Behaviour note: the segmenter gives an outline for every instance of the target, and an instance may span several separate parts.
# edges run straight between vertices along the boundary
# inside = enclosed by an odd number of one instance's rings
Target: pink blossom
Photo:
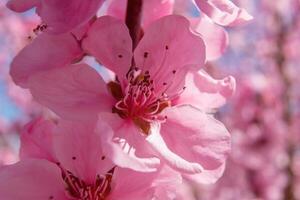
[[[224,168],[224,162],[230,146],[230,137],[225,127],[211,116],[200,110],[204,107],[205,102],[189,101],[189,98],[181,99],[188,90],[194,88],[207,97],[211,96],[217,104],[211,105],[207,102],[208,107],[219,106],[231,95],[234,88],[234,78],[229,78],[224,81],[217,81],[206,75],[199,76],[201,84],[190,82],[193,86],[184,87],[188,72],[198,77],[197,71],[203,66],[205,59],[205,48],[202,39],[197,35],[190,31],[189,22],[183,17],[172,15],[159,19],[147,28],[143,37],[134,52],[135,67],[131,67],[132,55],[131,40],[127,28],[121,21],[107,16],[99,18],[91,27],[86,38],[83,42],[84,49],[117,75],[118,79],[106,84],[96,71],[85,64],[71,65],[37,73],[29,78],[29,87],[35,99],[42,104],[47,106],[63,118],[81,120],[95,120],[100,112],[99,130],[108,125],[111,131],[102,134],[103,149],[118,166],[131,168],[140,171],[154,171],[159,163],[166,163],[174,169],[180,171],[186,177],[201,182],[209,183],[217,180]],[[114,40],[109,39],[113,33]]]
[[[202,12],[210,18],[216,23],[220,25],[227,26],[233,26],[243,24],[253,19],[253,18],[245,9],[237,7],[236,5],[229,0],[195,0],[196,3]]]
[[[36,11],[38,15],[42,18],[42,22],[46,24],[48,32],[57,33],[62,33],[67,32],[79,27],[90,20],[96,13],[103,2],[103,0],[74,0],[70,1],[52,0],[11,0],[7,2],[7,7],[14,11],[19,12],[23,12],[32,8],[36,7]]]
[[[114,166],[107,156],[102,152],[100,143],[101,143],[100,133],[95,132],[93,123],[77,123],[66,121],[61,121],[55,122],[43,119],[38,119],[27,125],[21,137],[21,161],[13,165],[7,166],[0,169],[0,194],[1,198],[13,200],[46,199],[59,199],[63,200],[80,199],[153,199],[153,197],[163,197],[160,199],[170,199],[162,196],[175,192],[171,185],[178,185],[182,182],[180,176],[168,168],[163,168],[159,172],[147,173],[139,173],[128,169],[124,169]],[[17,193],[14,188],[19,188]]]

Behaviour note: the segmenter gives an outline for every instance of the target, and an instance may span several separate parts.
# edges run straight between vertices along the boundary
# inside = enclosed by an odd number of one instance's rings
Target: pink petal
[[[53,33],[60,33],[67,32],[82,25],[87,22],[95,15],[102,4],[105,0],[70,0],[66,1],[56,0],[41,0],[41,5],[38,9],[38,13],[41,17],[44,23],[48,25],[47,31],[48,30]]]
[[[113,178],[113,185],[111,193],[108,199],[136,200],[147,199],[162,199],[160,200],[174,199],[176,192],[178,188],[182,183],[182,179],[179,173],[177,173],[166,166],[163,166],[159,171],[150,173],[142,173],[134,171],[129,169],[125,169],[117,167],[115,170]]]
[[[147,138],[147,140],[151,146],[167,164],[174,169],[184,173],[201,173],[203,170],[202,166],[197,163],[189,162],[170,150],[166,144],[164,140],[160,134],[160,127],[158,123],[153,123],[151,127],[150,134]]]
[[[82,123],[67,121],[60,121],[54,135],[54,149],[61,166],[71,172],[78,177],[90,184],[94,183],[97,174],[104,174],[108,172],[113,166],[112,162],[109,160],[108,156],[103,153],[101,145],[101,138],[100,134],[105,134],[104,132],[98,133],[94,131],[95,123],[80,122]]]
[[[54,36],[47,34],[41,34],[30,44],[25,47],[14,59],[11,65],[10,73],[15,83],[23,87],[28,87],[28,78],[36,72],[43,71],[64,66],[69,64],[76,59],[82,56],[81,50],[78,44],[74,38],[71,34],[65,34]]]
[[[205,169],[199,173],[195,173],[196,176],[202,173],[208,173],[209,177],[221,177],[220,173],[216,175],[216,170],[223,165],[230,150],[230,136],[223,124],[216,120],[211,116],[206,114],[191,106],[180,106],[164,110],[166,111],[162,113],[168,117],[166,123],[161,124],[161,135],[164,142],[171,151],[187,161],[191,163],[198,163]],[[203,180],[198,180],[198,182],[212,182],[216,180],[211,178],[210,180],[205,179]]]
[[[215,22],[220,25],[227,26],[232,26],[244,24],[248,22],[254,18],[245,10],[245,9],[237,7],[236,5],[229,0],[195,0],[196,3],[201,10],[202,11],[210,18]]]
[[[83,48],[90,54],[96,57],[99,62],[114,72],[120,77],[124,77],[128,71],[131,65],[132,55],[132,41],[130,37],[129,32],[126,26],[122,21],[109,16],[101,17],[95,21],[89,30],[86,38],[83,42]]]
[[[152,152],[145,141],[145,137],[139,133],[137,128],[130,122],[124,120],[120,118],[115,114],[106,113],[102,113],[97,125],[99,133],[106,133],[101,135],[103,144],[102,145],[104,153],[109,156],[112,161],[118,166],[124,168],[129,168],[137,171],[146,172],[151,172],[156,171],[160,163],[158,158],[152,156]]]
[[[189,104],[194,106],[202,110],[207,111],[211,111],[224,105],[229,97],[231,97],[235,90],[235,80],[231,75],[223,79],[219,80],[214,79],[207,74],[205,71],[200,71],[195,73],[189,73],[186,78],[186,82],[185,84],[186,88],[179,98],[178,102],[174,102],[174,104]]]
[[[169,15],[156,21],[145,30],[145,34],[135,50],[134,54],[136,66],[144,71],[149,71],[152,79],[156,85],[154,88],[161,88],[164,82],[168,84],[173,84],[172,80],[174,76],[174,72],[178,74],[177,76],[185,76],[185,74],[176,72],[180,70],[191,66],[196,69],[200,69],[204,65],[205,57],[205,48],[203,40],[197,35],[190,30],[190,25],[188,20],[181,16],[173,15]],[[177,88],[177,90],[181,90],[183,88]]]
[[[82,120],[94,118],[99,111],[111,111],[114,101],[107,91],[105,82],[103,80],[97,72],[86,64],[78,64],[76,65],[72,65],[39,73],[31,77],[29,81],[29,87],[32,94],[35,99],[36,100],[43,105],[47,106],[60,116],[67,119]]]
[[[46,159],[52,162],[56,162],[56,159],[53,151],[52,140],[52,133],[55,126],[54,122],[40,118],[36,120],[34,120],[25,126],[23,132],[22,130],[21,139],[20,157],[22,160],[26,158],[33,158]]]
[[[0,173],[0,195],[1,199],[6,200],[39,200],[43,199],[68,200],[68,199],[65,195],[63,180],[61,176],[61,172],[59,168],[55,165],[45,160],[32,159],[28,159],[7,167],[1,168]]]
[[[121,168],[117,167],[114,172],[113,181],[114,184],[111,192],[108,198],[114,200],[114,199],[131,200],[152,199],[154,191],[153,188],[152,184],[155,179],[156,178],[158,173],[144,173],[138,172],[128,169]]]
[[[106,12],[107,15],[112,16],[116,18],[121,19],[123,21],[125,21],[126,15],[127,1],[125,0],[110,0]]]
[[[182,195],[181,189],[183,185],[183,182],[181,174],[175,171],[169,167],[165,165],[163,165],[158,174],[156,179],[153,182],[153,188],[155,189],[154,194],[154,196],[159,197],[159,199],[164,200],[169,200],[173,199],[180,200],[189,199],[186,194]]]
[[[193,182],[197,184],[203,184],[210,185],[215,183],[220,179],[223,174],[225,170],[226,163],[224,162],[222,165],[217,168],[213,170],[205,170],[201,173],[195,174],[184,174],[184,178]]]
[[[24,12],[36,6],[40,3],[40,0],[10,0],[8,1],[6,6],[10,9],[16,12]]]
[[[144,8],[143,17],[143,24],[144,28],[146,28],[154,21],[162,17],[172,14],[173,10],[174,0],[150,0],[148,1],[144,1],[143,10]]]
[[[202,37],[204,41],[206,48],[206,57],[208,61],[215,60],[219,58],[224,53],[228,46],[228,35],[224,28],[221,27],[213,23],[207,16],[203,15],[200,18],[194,21],[195,24],[193,26],[195,31],[196,31],[201,34]]]

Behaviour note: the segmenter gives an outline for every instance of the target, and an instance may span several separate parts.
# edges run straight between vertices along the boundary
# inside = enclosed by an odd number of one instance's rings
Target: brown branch
[[[284,105],[282,118],[286,125],[289,130],[292,122],[291,101],[290,103],[291,97],[291,86],[292,84],[286,69],[286,57],[284,53],[284,48],[287,38],[287,34],[290,32],[294,25],[294,23],[286,24],[284,23],[282,18],[279,13],[275,12],[274,15],[275,20],[278,26],[277,43],[277,51],[275,57],[276,62],[278,71],[281,77],[284,87],[284,93],[282,94],[283,104]],[[287,145],[288,145],[287,151],[289,158],[289,163],[286,168],[286,172],[288,177],[288,182],[285,188],[284,193],[284,200],[295,200],[294,191],[294,185],[295,179],[292,167],[295,150],[294,142],[290,139],[293,138],[288,136],[288,141]],[[290,131],[287,132],[290,133]]]
[[[127,1],[126,20],[126,24],[129,30],[131,38],[132,38],[133,46],[133,50],[134,50],[141,37],[141,24],[142,12],[143,0],[129,0]]]

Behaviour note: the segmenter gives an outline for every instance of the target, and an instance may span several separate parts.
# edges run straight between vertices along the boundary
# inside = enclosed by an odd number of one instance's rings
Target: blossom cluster
[[[231,75],[221,79],[213,79],[203,68],[206,62],[221,57],[228,43],[227,33],[222,26],[234,26],[243,24],[252,19],[251,15],[228,0],[216,0],[212,1],[196,0],[195,5],[202,11],[199,17],[188,16],[189,1],[164,0],[130,1],[113,0],[109,1],[97,0],[9,0],[6,6],[15,12],[23,12],[34,8],[41,21],[30,38],[31,42],[24,47],[13,59],[10,69],[10,74],[15,84],[29,91],[35,101],[48,110],[42,112],[24,127],[21,134],[20,162],[0,168],[0,197],[5,200],[54,199],[64,200],[137,199],[189,199],[188,194],[180,188],[184,180],[199,184],[211,184],[216,182],[224,172],[226,159],[230,151],[231,139],[229,132],[221,122],[215,119],[214,114],[235,91],[235,80]],[[138,24],[133,24],[138,31],[131,30],[132,18],[137,18]],[[137,10],[139,14],[129,10],[130,5]]]

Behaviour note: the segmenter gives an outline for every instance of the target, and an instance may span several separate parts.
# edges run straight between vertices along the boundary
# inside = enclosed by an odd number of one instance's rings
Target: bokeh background
[[[225,123],[232,135],[232,150],[224,175],[217,184],[210,186],[201,186],[188,183],[181,189],[188,190],[194,199],[215,200],[250,200],[254,199],[269,200],[300,200],[300,69],[300,0],[242,0],[233,2],[249,11],[255,17],[252,22],[243,26],[227,28],[229,38],[229,45],[221,58],[206,64],[205,68],[215,79],[230,75],[235,76],[237,83],[236,93],[224,107],[216,113],[217,118]],[[14,55],[35,37],[33,30],[40,22],[33,10],[19,15],[10,11],[5,6],[6,0],[0,0],[0,166],[18,161],[19,136],[23,125],[32,119],[42,115],[46,115],[50,113],[33,101],[29,92],[16,86],[12,81],[9,75],[9,65]],[[199,14],[194,8],[190,7],[191,15],[197,16]]]

